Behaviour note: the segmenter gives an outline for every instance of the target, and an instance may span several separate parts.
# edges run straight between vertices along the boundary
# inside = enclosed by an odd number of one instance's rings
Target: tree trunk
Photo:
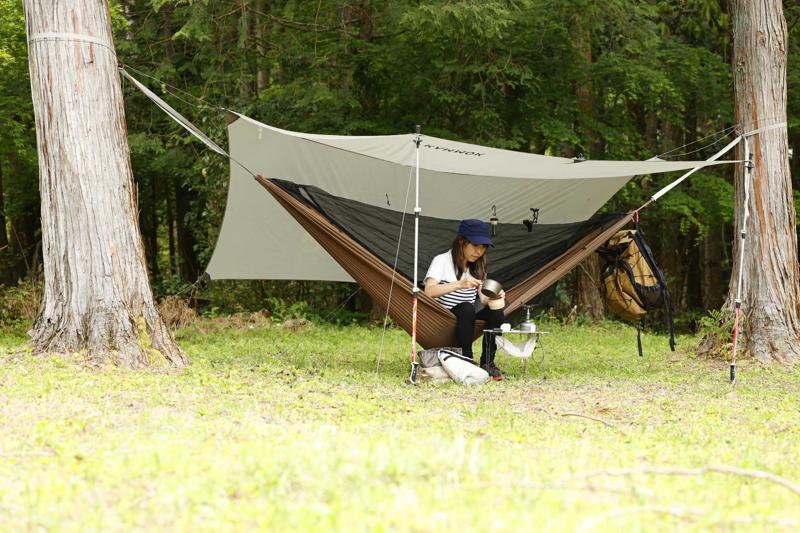
[[[681,239],[683,247],[686,251],[684,272],[686,288],[686,305],[689,310],[698,310],[703,308],[703,292],[702,287],[703,277],[701,274],[703,261],[702,248],[697,243],[698,239],[696,230],[692,229],[684,239]]]
[[[200,268],[195,249],[197,242],[194,232],[187,219],[192,203],[197,199],[197,193],[178,178],[175,189],[175,200],[177,231],[177,238],[179,265],[179,273],[182,279],[187,282],[193,282],[197,280],[200,274]]]
[[[789,170],[787,128],[783,126],[751,136],[749,147],[755,165],[750,186],[749,215],[743,269],[742,310],[746,319],[743,325],[743,348],[761,362],[794,362],[800,357],[800,318],[798,311],[800,288],[795,227],[795,214]],[[732,0],[733,64],[736,121],[744,132],[786,121],[786,96],[787,30],[780,0]],[[739,269],[738,260],[742,245],[741,239],[737,239],[734,256],[735,260],[726,305],[729,310],[734,307]],[[744,197],[740,173],[736,183],[735,229],[740,230],[744,209]],[[746,158],[740,144],[737,159]]]
[[[267,87],[268,83],[267,72],[264,67],[265,63],[264,58],[266,51],[266,47],[264,43],[265,33],[265,27],[267,23],[266,17],[264,16],[265,10],[264,0],[256,0],[255,7],[255,11],[258,18],[255,24],[255,34],[257,46],[257,57],[256,96],[259,96]]]
[[[150,200],[148,208],[148,225],[147,232],[148,250],[150,258],[150,264],[151,278],[157,284],[160,277],[160,273],[158,261],[159,250],[158,243],[158,227],[159,223],[158,216],[158,204],[160,197],[158,193],[158,182],[153,175],[149,176],[150,184]]]
[[[601,321],[605,318],[604,303],[599,289],[600,283],[601,259],[597,253],[591,255],[578,266],[576,282],[577,286],[577,302],[579,311],[587,318],[595,322]]]
[[[244,98],[250,97],[252,91],[251,88],[249,68],[249,60],[250,54],[248,49],[250,37],[251,28],[249,0],[240,0],[240,4],[241,10],[239,28],[239,40],[238,45],[240,57],[240,72],[239,74],[240,96]]]
[[[166,214],[168,234],[169,263],[168,270],[171,275],[176,275],[179,271],[179,262],[176,251],[175,236],[174,211],[172,201],[172,185],[174,178],[168,178],[164,193],[166,204]],[[172,39],[173,35],[172,26],[172,8],[167,3],[162,10],[162,31],[165,45],[164,50],[164,59],[167,64],[172,64],[174,51],[173,43]],[[168,82],[174,85],[174,80],[170,79]]]
[[[9,245],[7,229],[7,220],[5,214],[5,208],[3,184],[3,168],[2,161],[0,161],[0,285],[11,285],[15,280],[12,273]]]
[[[73,353],[85,350],[89,360],[97,364],[113,363],[129,368],[165,362],[180,366],[186,364],[186,358],[174,342],[155,308],[145,266],[142,240],[139,233],[121,91],[106,0],[25,0],[31,83],[35,115],[40,174],[41,210],[45,282],[42,309],[30,333],[35,353]]]
[[[172,195],[172,187],[168,187],[165,193],[166,199],[168,235],[169,265],[171,275],[178,275],[178,259],[176,249],[175,226],[175,218]]]
[[[0,160],[0,250],[7,248],[9,243],[6,225],[4,194],[3,183],[3,172],[2,163]]]
[[[725,291],[725,280],[721,271],[724,258],[724,241],[722,224],[710,227],[703,240],[702,249],[702,307],[704,311],[717,308],[722,305]]]
[[[577,53],[581,56],[584,61],[583,66],[585,71],[582,80],[576,84],[575,93],[585,126],[583,131],[588,141],[587,147],[589,152],[586,157],[599,157],[602,151],[602,145],[599,140],[599,136],[593,127],[597,114],[591,70],[592,56],[591,42],[592,40],[591,31],[580,16],[576,16],[572,21],[574,45]],[[587,318],[595,322],[603,321],[605,314],[604,304],[600,291],[600,280],[601,260],[597,254],[592,254],[578,266],[576,277],[576,288],[578,309]]]

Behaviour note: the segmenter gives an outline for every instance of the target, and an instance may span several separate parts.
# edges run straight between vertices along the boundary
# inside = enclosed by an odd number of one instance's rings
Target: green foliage
[[[23,282],[19,284],[11,287],[0,285],[0,327],[13,326],[20,324],[27,324],[31,322],[36,318],[42,297],[42,285],[30,282]]]
[[[291,319],[305,318],[308,316],[309,306],[308,302],[304,301],[297,301],[290,304],[281,298],[271,297],[267,297],[267,306],[272,318],[280,322]]]
[[[732,311],[727,310],[711,310],[705,315],[699,318],[698,323],[698,333],[704,337],[710,339],[714,346],[727,347],[732,341],[734,317]],[[742,316],[740,319],[740,328],[743,328],[746,317]]]
[[[38,209],[38,190],[34,120],[32,107],[28,69],[26,36],[24,18],[21,2],[14,0],[0,0],[0,92],[0,170],[3,176],[4,197],[0,199],[0,207],[8,217],[14,217]]]
[[[678,222],[681,233],[694,236],[698,241],[704,237],[711,226],[718,226],[723,223],[728,224],[732,222],[734,195],[733,187],[730,182],[721,177],[704,173],[696,173],[686,187],[674,190],[660,199],[658,207],[659,215]]]
[[[391,134],[410,131],[420,123],[424,133],[512,149],[571,157],[580,152],[593,159],[645,159],[671,150],[664,158],[707,158],[727,139],[713,134],[733,124],[729,15],[720,0],[667,0],[660,2],[628,0],[528,0],[452,1],[323,0],[318,2],[247,0],[114,0],[110,4],[118,58],[142,72],[139,76],[217,142],[226,144],[226,124],[219,106],[234,109],[276,126],[302,131],[343,134]],[[154,288],[160,296],[179,291],[195,281],[210,257],[225,209],[228,162],[211,153],[129,86],[124,84],[131,156],[138,189],[140,223]],[[15,228],[38,213],[35,139],[30,101],[23,15],[18,0],[0,0],[0,166],[4,181],[4,209]],[[668,231],[649,231],[655,249],[675,252],[665,268],[672,281],[683,284],[683,268],[700,269],[698,246],[707,238],[724,239],[721,276],[726,276],[725,257],[730,256],[733,175],[724,170],[703,171],[647,210],[644,227],[667,225]],[[241,283],[233,293],[211,287],[204,292],[219,309],[259,311],[270,296],[291,304],[305,297],[310,309],[333,309],[348,290],[331,284],[318,291],[285,291],[282,284]],[[800,7],[787,1],[784,9],[790,28],[788,78],[790,141],[800,154],[800,48]],[[607,205],[608,211],[626,211],[640,205],[675,175],[636,178]],[[13,282],[33,264],[38,227],[28,221],[23,251],[14,251],[14,274],[1,277]],[[677,293],[698,290],[677,286]],[[791,164],[798,175],[798,155]]]

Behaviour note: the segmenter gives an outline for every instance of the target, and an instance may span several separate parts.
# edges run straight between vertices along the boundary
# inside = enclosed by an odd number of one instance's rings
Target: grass
[[[546,340],[546,359],[540,364],[497,357],[508,379],[476,388],[427,383],[415,388],[405,384],[409,339],[402,331],[365,327],[305,326],[293,332],[262,319],[203,320],[176,334],[193,364],[183,371],[88,370],[72,359],[30,356],[19,332],[0,335],[0,531],[170,530],[191,531],[270,530],[424,531],[507,530],[576,531],[784,531],[800,529],[800,495],[773,481],[723,472],[696,472],[692,475],[657,474],[646,470],[657,467],[688,469],[719,465],[767,472],[800,482],[799,371],[741,362],[737,388],[728,385],[726,362],[695,357],[689,348],[696,339],[679,338],[683,352],[670,353],[665,337],[644,336],[645,358],[637,357],[634,329],[608,323],[597,327],[539,324],[553,333]],[[611,475],[615,469],[639,469],[630,475]]]

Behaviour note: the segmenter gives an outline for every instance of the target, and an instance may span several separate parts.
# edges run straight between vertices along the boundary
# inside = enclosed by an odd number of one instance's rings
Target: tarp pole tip
[[[409,383],[413,385],[418,385],[417,376],[419,364],[420,363],[414,362],[411,365],[411,372],[409,378]]]

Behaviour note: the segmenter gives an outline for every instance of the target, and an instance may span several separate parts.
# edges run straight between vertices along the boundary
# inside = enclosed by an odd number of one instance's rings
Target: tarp
[[[241,115],[228,126],[230,155],[238,164],[231,164],[231,177],[223,225],[207,271],[211,279],[289,279],[353,281],[290,215],[247,172],[318,187],[330,195],[400,212],[412,213],[414,201],[413,178],[415,159],[414,135],[366,136],[340,136],[305,134],[278,129]],[[583,161],[510,151],[447,140],[423,135],[420,150],[420,204],[425,216],[446,219],[480,218],[487,221],[494,213],[503,224],[520,224],[536,210],[540,224],[569,224],[588,220],[634,175],[670,172],[705,167],[719,162],[693,161]],[[406,246],[399,251],[402,257],[413,256],[413,250]],[[413,216],[408,216],[405,231],[413,231]],[[384,231],[377,220],[374,231]],[[442,252],[448,248],[450,242],[442,242]]]

